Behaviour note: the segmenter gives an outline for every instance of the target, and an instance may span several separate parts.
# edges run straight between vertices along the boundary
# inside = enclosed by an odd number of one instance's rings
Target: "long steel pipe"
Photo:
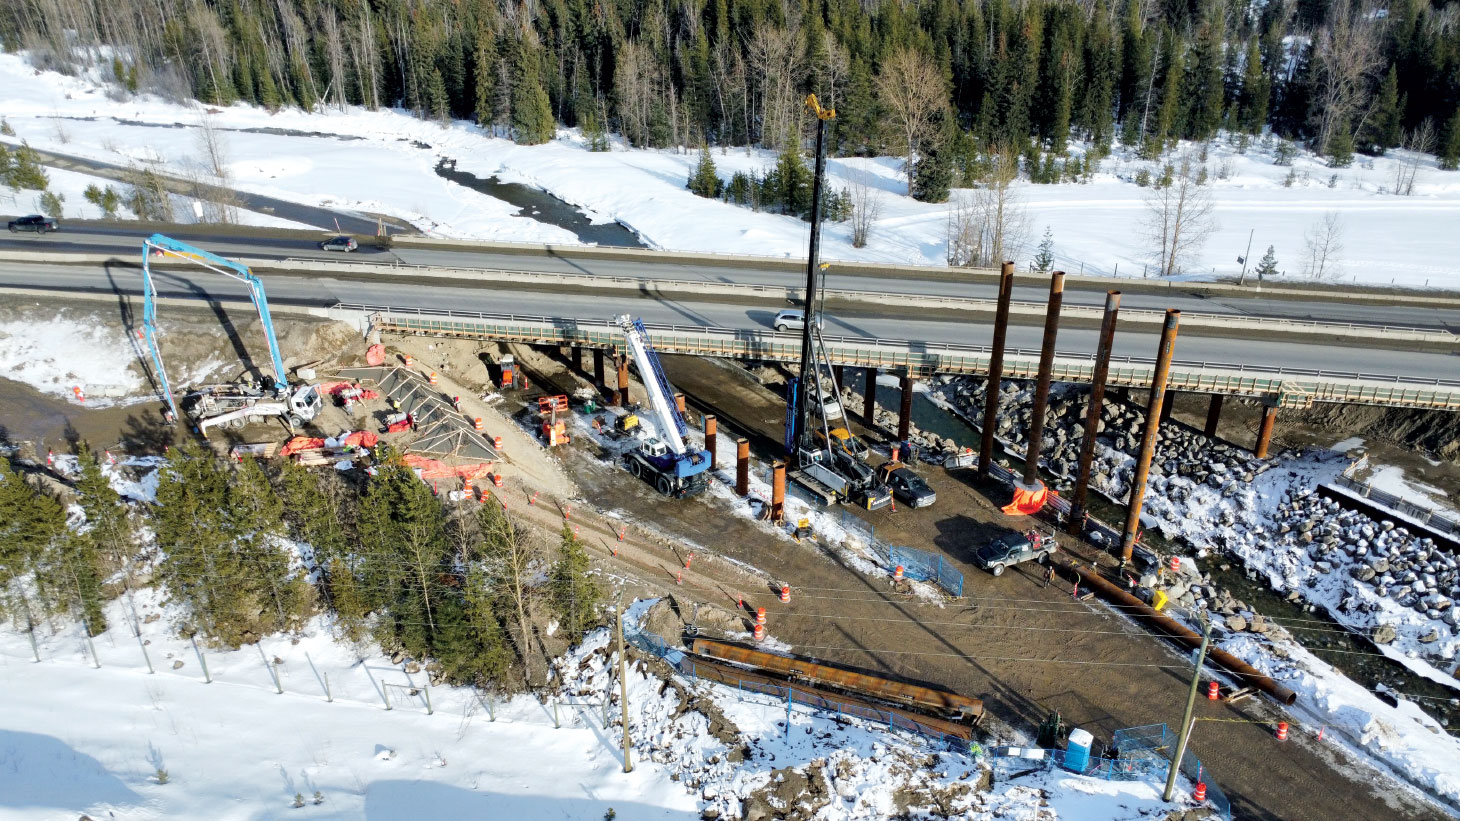
[[[1147,622],[1183,646],[1195,649],[1201,644],[1201,636],[1176,620],[1157,611],[1149,605],[1103,577],[1088,566],[1075,567],[1066,557],[1057,554],[1050,558],[1066,575],[1069,579],[1089,588],[1112,604],[1119,607],[1127,614]],[[1292,705],[1297,699],[1296,693],[1235,656],[1220,650],[1213,649],[1208,652],[1208,657],[1234,674],[1245,683],[1267,693],[1284,705]]]
[[[1059,324],[1065,273],[1057,270],[1052,275],[1034,400],[1023,477],[1024,487],[1034,489],[1040,484],[1038,462],[1042,448],[1042,440],[1054,357]]]
[[[1072,500],[1071,514],[1067,524],[1071,533],[1082,534],[1085,519],[1088,488],[1104,399],[1105,385],[1108,374],[1122,292],[1113,290],[1107,292],[1104,316],[1100,331],[1080,457],[1078,475]]]
[[[1012,296],[1014,273],[1014,262],[1006,261],[1002,265],[989,368],[978,470],[978,475],[984,479],[988,476],[991,468],[1001,383],[1005,340]]]
[[[1145,423],[1135,472],[1130,490],[1127,518],[1121,545],[1121,559],[1122,565],[1130,561],[1139,530],[1141,509],[1149,475],[1150,464],[1157,444],[1160,422],[1180,315],[1180,310],[1167,309],[1153,375]]]

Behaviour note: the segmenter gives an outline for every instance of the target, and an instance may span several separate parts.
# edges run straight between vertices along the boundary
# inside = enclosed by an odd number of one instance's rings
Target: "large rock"
[[[1397,631],[1393,626],[1385,624],[1381,624],[1374,627],[1370,630],[1370,638],[1374,643],[1384,645],[1391,644],[1397,637]]]
[[[1245,630],[1248,626],[1247,620],[1243,617],[1239,615],[1232,615],[1225,619],[1226,625],[1229,629],[1235,632],[1239,632]]]

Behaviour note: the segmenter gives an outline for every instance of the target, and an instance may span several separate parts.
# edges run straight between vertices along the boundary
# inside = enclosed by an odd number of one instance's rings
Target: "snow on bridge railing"
[[[1304,407],[1314,401],[1342,401],[1450,409],[1460,408],[1460,380],[1220,362],[1173,360],[1168,389],[1277,397],[1281,403]],[[401,324],[411,331],[481,335],[526,340],[577,342],[617,348],[620,341],[611,320],[602,320],[338,303],[332,311],[364,314],[387,324]],[[986,373],[991,347],[982,345],[838,336],[823,337],[835,364],[904,368],[917,375],[936,373]],[[647,323],[662,351],[711,355],[742,355],[765,359],[793,359],[799,357],[800,337],[770,331]],[[1151,378],[1151,360],[1138,357],[1113,357],[1107,383],[1116,386],[1147,386]],[[1053,377],[1061,381],[1091,381],[1094,368],[1094,354],[1058,354]],[[1006,378],[1032,377],[1037,370],[1038,350],[1008,349],[1004,369]]]

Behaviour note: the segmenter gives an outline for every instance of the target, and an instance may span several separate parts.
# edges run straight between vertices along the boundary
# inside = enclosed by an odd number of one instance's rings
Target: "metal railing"
[[[1355,479],[1346,473],[1335,478],[1333,484],[1349,489],[1365,499],[1377,505],[1409,518],[1430,529],[1447,535],[1460,537],[1460,522],[1442,513],[1409,501],[1403,497],[1374,487],[1369,483]]]
[[[1460,380],[1204,361],[1175,360],[1169,373],[1168,390],[1260,396],[1286,407],[1306,407],[1317,401],[1327,401],[1460,410]],[[335,313],[365,315],[381,330],[432,335],[499,339],[540,344],[574,344],[616,349],[623,343],[616,328],[607,320],[403,308],[340,303],[331,310]],[[832,364],[906,371],[915,376],[941,373],[986,375],[991,355],[989,346],[841,336],[822,337]],[[645,324],[655,334],[656,346],[662,352],[706,356],[791,361],[800,359],[799,337],[759,330],[661,324]],[[1108,386],[1143,387],[1150,385],[1153,368],[1150,359],[1114,356],[1106,381]],[[1057,354],[1052,376],[1055,381],[1091,382],[1095,365],[1094,354]],[[1038,369],[1038,351],[1016,349],[1005,352],[1004,378],[1034,378]]]
[[[258,260],[251,263],[260,270],[286,265],[345,271],[377,268],[475,278],[491,276],[557,283],[580,288],[630,289],[639,290],[650,284],[655,291],[684,292],[709,291],[777,298],[797,297],[805,287],[796,282],[780,285],[723,282],[710,280],[678,280],[649,277],[416,264],[393,261],[386,263],[364,263],[308,258],[288,258],[281,261]],[[1224,327],[1249,327],[1266,331],[1368,337],[1395,336],[1439,343],[1460,343],[1460,335],[1444,328],[1299,319],[1185,311],[1182,316],[1182,324]],[[840,287],[826,291],[828,298],[848,297],[884,305],[903,304],[967,310],[994,309],[997,299],[968,296],[943,296],[933,293],[875,291],[868,289]],[[1128,307],[1120,313],[1123,321],[1159,323],[1164,319],[1164,311]],[[1103,308],[1066,303],[1063,309],[1066,316],[1093,318],[1103,317]],[[1032,300],[1012,300],[1010,305],[1017,312],[1044,315],[1046,303]]]

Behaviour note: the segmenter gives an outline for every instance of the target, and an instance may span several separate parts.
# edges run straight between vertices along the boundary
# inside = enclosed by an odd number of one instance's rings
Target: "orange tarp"
[[[1032,515],[1041,510],[1045,503],[1048,495],[1048,488],[1041,484],[1037,490],[1031,491],[1016,485],[1014,489],[1014,497],[1012,502],[1002,508],[1004,513],[1012,515]]]
[[[461,478],[472,480],[483,479],[489,475],[491,467],[489,463],[475,463],[457,466],[451,466],[439,461],[408,452],[403,458],[404,462],[413,469],[419,469],[424,480]]]
[[[343,440],[342,444],[346,446],[373,447],[378,443],[378,437],[374,432],[368,431],[356,431],[346,436]]]
[[[314,450],[324,447],[324,439],[317,439],[312,436],[296,436],[285,444],[283,450],[279,451],[280,456],[292,456],[297,453],[308,450]]]

